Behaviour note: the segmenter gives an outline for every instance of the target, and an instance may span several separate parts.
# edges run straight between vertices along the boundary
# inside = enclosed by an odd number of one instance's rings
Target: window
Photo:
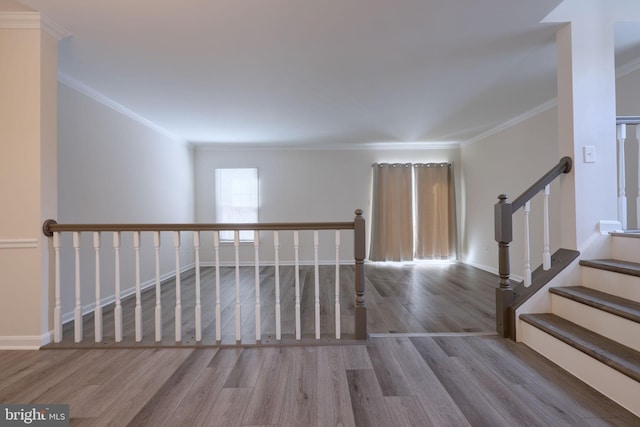
[[[258,191],[258,168],[244,168],[240,169],[216,169],[215,174],[216,223],[258,223],[258,208],[259,204]],[[251,231],[244,230],[239,232],[239,237],[241,241],[253,241],[254,233]],[[233,231],[222,231],[219,238],[223,241],[233,241],[234,238]]]

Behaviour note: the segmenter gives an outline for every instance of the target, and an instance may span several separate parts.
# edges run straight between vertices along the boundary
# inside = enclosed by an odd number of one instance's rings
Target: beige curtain
[[[452,165],[448,163],[431,163],[427,164],[414,164],[416,216],[416,249],[415,258],[420,259],[454,259],[456,255],[456,227],[455,196]]]
[[[413,259],[413,218],[412,195],[412,171],[411,164],[383,164],[373,164],[373,183],[371,241],[369,259],[373,261],[400,261]]]

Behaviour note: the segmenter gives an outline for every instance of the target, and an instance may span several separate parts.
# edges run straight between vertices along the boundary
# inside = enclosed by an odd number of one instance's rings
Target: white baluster
[[[254,237],[255,279],[255,316],[256,338],[257,343],[261,340],[261,336],[260,301],[260,286],[259,263],[259,233],[256,229],[254,232]]]
[[[94,232],[93,237],[93,241],[95,253],[95,295],[94,326],[95,342],[101,342],[103,337],[102,314],[100,282],[100,243],[101,239],[100,232]]]
[[[279,263],[279,232],[274,230],[274,249],[275,271],[275,304],[276,340],[281,340],[281,317],[280,294],[280,286]]]
[[[340,308],[340,259],[339,255],[340,243],[340,231],[336,229],[335,236],[336,259],[335,272],[335,317],[336,339],[341,339]]]
[[[114,317],[115,339],[116,342],[121,342],[123,333],[122,318],[122,310],[120,292],[120,244],[121,232],[114,232],[113,235],[115,278],[115,300]]]
[[[154,234],[155,262],[155,291],[156,295],[155,316],[155,341],[158,342],[162,340],[162,320],[161,297],[160,270],[160,247],[161,243],[160,232],[155,231]]]
[[[74,321],[74,339],[76,343],[82,342],[83,336],[82,312],[80,288],[80,232],[73,232],[73,243],[75,254],[75,298]]]
[[[546,185],[544,191],[544,210],[543,214],[544,218],[543,241],[543,270],[549,270],[551,267],[550,240],[549,211],[549,206],[550,186]]]
[[[626,124],[619,124],[617,127],[618,153],[618,215],[623,229],[627,229],[627,202],[625,184],[625,151],[626,129]]]
[[[136,342],[142,341],[143,337],[142,315],[140,281],[140,231],[133,232],[133,239],[135,258],[135,285],[136,289],[135,320],[135,338]]]
[[[213,238],[214,236],[215,263],[215,292],[216,296],[215,311],[216,333],[216,341],[221,342],[221,312],[220,289],[220,280],[219,257],[219,231],[214,231]]]
[[[636,199],[637,211],[636,225],[636,229],[640,229],[640,173],[638,173],[638,193]],[[635,129],[636,133],[636,140],[638,144],[638,158],[637,167],[640,171],[640,125],[636,125]]]
[[[60,232],[54,232],[53,235],[54,259],[55,265],[55,295],[54,318],[54,342],[58,343],[62,341],[62,329],[61,306],[60,261]]]
[[[531,274],[530,251],[530,226],[529,221],[530,207],[530,203],[529,201],[525,203],[524,210],[524,286],[528,288],[531,284]]]
[[[242,318],[240,312],[240,233],[237,229],[233,233],[233,248],[235,249],[236,265],[236,341],[240,342],[242,338],[242,333],[241,329],[242,323]]]
[[[235,309],[236,319],[236,341],[239,342],[241,341],[241,315],[240,294],[239,261],[239,231],[235,229],[234,234],[235,263],[235,277],[236,299]]]
[[[315,321],[315,338],[320,340],[320,306],[319,283],[319,262],[318,260],[319,234],[317,230],[314,230],[314,291]]]
[[[194,240],[195,262],[195,289],[196,293],[195,314],[195,325],[196,341],[199,342],[202,340],[202,321],[201,298],[200,264],[200,235],[199,231],[195,231],[193,236]]]
[[[175,291],[176,295],[175,316],[175,338],[176,342],[180,342],[182,338],[182,319],[181,296],[180,254],[181,238],[179,231],[174,231],[174,246],[175,250],[176,270],[176,284]]]
[[[294,230],[294,242],[295,276],[295,316],[296,340],[301,340],[301,329],[300,306],[300,294],[299,271],[299,232]]]

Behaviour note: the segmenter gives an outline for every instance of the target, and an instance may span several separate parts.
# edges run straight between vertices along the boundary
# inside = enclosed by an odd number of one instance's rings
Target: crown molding
[[[328,144],[318,143],[302,145],[291,144],[247,143],[216,143],[190,142],[190,145],[197,151],[279,151],[286,150],[309,151],[355,151],[362,150],[375,151],[392,150],[396,151],[401,150],[429,150],[458,149],[461,143],[457,142],[386,142],[364,143],[352,143],[338,144],[332,143]]]
[[[557,106],[557,97],[507,121],[493,128],[470,139],[462,143],[463,146],[469,145],[485,139],[531,118],[556,106]]]
[[[482,140],[517,124],[533,117],[556,106],[557,104],[557,98],[554,98],[523,114],[513,118],[508,121],[470,139],[462,143],[463,146],[469,145]],[[616,68],[616,79],[627,75],[640,69],[640,57]]]
[[[36,29],[41,28],[41,18],[39,12],[0,12],[0,28],[5,29]]]
[[[186,141],[153,122],[147,119],[92,88],[62,72],[58,71],[58,81],[63,84],[75,90],[133,120],[169,138],[181,143],[186,144]]]
[[[42,25],[42,29],[52,36],[58,40],[61,40],[68,37],[72,36],[71,32],[62,26],[55,22],[45,15],[41,14]]]
[[[0,29],[41,29],[49,34],[58,40],[71,36],[71,32],[39,12],[0,12]]]
[[[616,78],[619,78],[627,75],[638,70],[640,70],[640,58],[631,61],[616,68]]]

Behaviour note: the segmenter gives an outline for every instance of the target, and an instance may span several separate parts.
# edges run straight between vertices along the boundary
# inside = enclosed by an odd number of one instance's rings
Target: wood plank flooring
[[[421,426],[640,426],[638,418],[523,345],[491,335],[494,330],[494,302],[495,276],[460,263],[446,266],[422,265],[367,265],[366,276],[369,333],[374,335],[368,342],[326,339],[312,346],[191,347],[176,345],[173,334],[174,284],[170,281],[162,286],[164,348],[137,348],[133,340],[133,299],[124,300],[126,344],[135,348],[118,348],[113,343],[113,310],[105,309],[105,340],[95,348],[62,349],[49,345],[54,351],[0,351],[0,403],[69,403],[72,426]],[[253,317],[254,287],[253,268],[241,269],[241,292],[243,340],[250,345],[255,334]],[[223,341],[234,344],[234,269],[222,269]],[[322,332],[325,337],[333,335],[333,267],[321,267]],[[273,267],[261,268],[261,281],[263,333],[274,333],[274,310]],[[213,343],[215,327],[213,316],[213,269],[202,268],[204,343]],[[313,268],[301,268],[304,342],[317,342],[309,338],[313,330]],[[353,267],[341,267],[342,324],[346,335],[353,332]],[[283,316],[283,334],[293,334],[293,268],[281,268]],[[145,343],[153,347],[154,290],[143,293]],[[193,275],[183,274],[183,319],[193,318]],[[84,318],[85,345],[93,346],[93,315]],[[193,319],[186,323],[184,333],[193,343]],[[65,343],[72,340],[73,323],[65,324]]]
[[[480,332],[495,332],[495,288],[498,281],[497,276],[461,263],[444,265],[422,264],[411,265],[366,264],[365,279],[368,331],[374,334],[397,333]],[[103,309],[103,340],[96,344],[94,338],[94,322],[93,313],[84,316],[84,340],[81,346],[102,348],[106,345],[143,347],[154,346],[154,323],[155,289],[151,288],[142,293],[143,325],[144,340],[140,344],[134,341],[134,312],[135,300],[132,296],[122,301],[124,340],[120,345],[114,343],[113,304]],[[175,300],[175,279],[162,284],[162,346],[186,346],[195,344],[194,308],[195,304],[195,280],[193,270],[181,276],[183,339],[182,344],[176,344],[174,320]],[[321,335],[324,343],[335,342],[335,266],[320,266]],[[255,280],[253,267],[240,267],[240,296],[242,319],[242,344],[255,344]],[[275,289],[274,267],[261,267],[260,276],[262,344],[275,343]],[[222,344],[235,345],[235,270],[231,266],[220,269],[222,318]],[[203,345],[215,345],[215,269],[210,267],[201,268]],[[314,271],[312,266],[301,266],[300,271],[301,319],[304,342],[314,341]],[[354,266],[341,266],[340,271],[341,327],[343,340],[353,338],[354,328]],[[295,330],[294,305],[294,267],[281,265],[280,272],[283,341],[292,342]],[[78,347],[73,342],[73,320],[63,327],[63,343],[49,346],[53,348]]]
[[[563,426],[640,426],[639,419],[526,347],[494,336],[448,336],[444,337],[383,337],[356,345],[238,348],[99,349],[40,351],[0,351],[0,403],[69,403],[72,426],[245,426],[259,425],[282,426]]]

